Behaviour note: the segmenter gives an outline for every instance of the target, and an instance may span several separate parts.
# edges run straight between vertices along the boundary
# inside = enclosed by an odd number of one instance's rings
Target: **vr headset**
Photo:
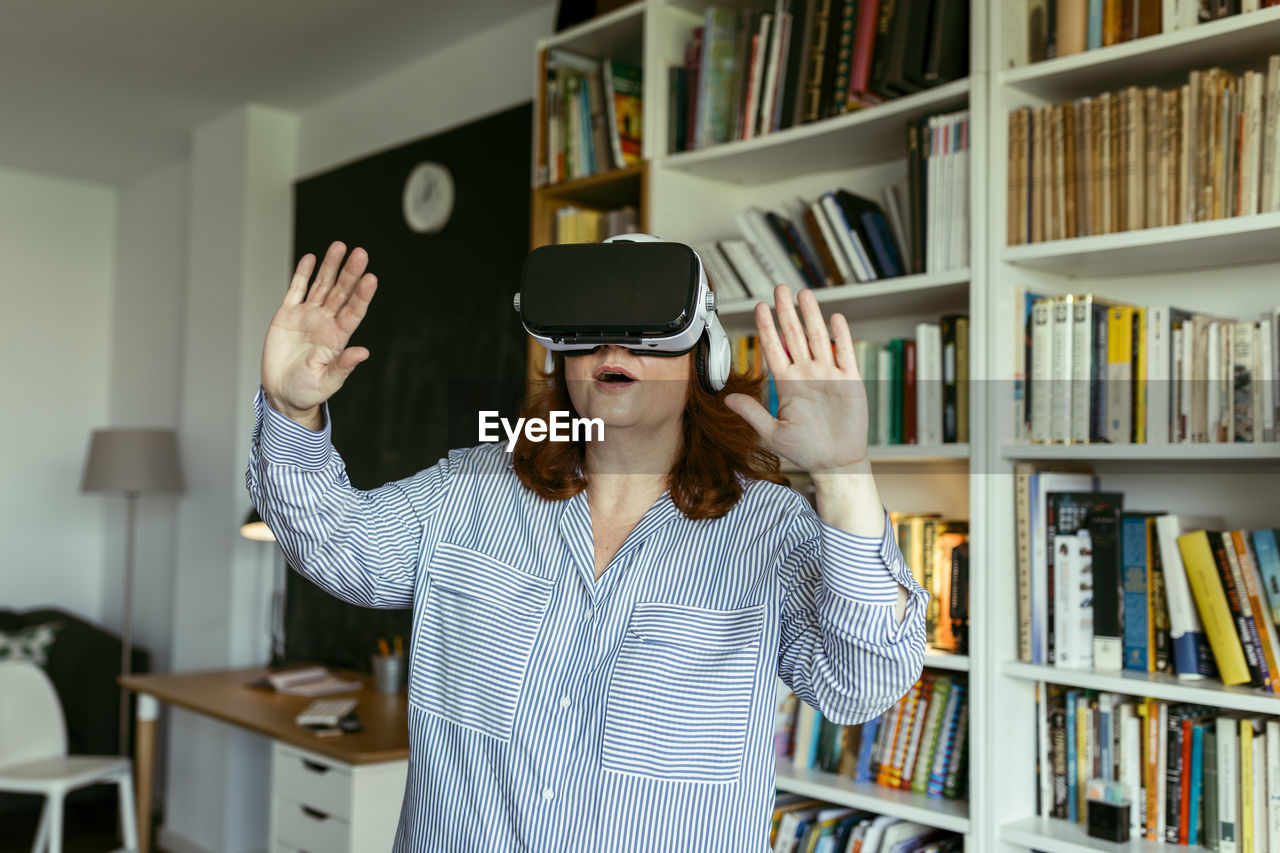
[[[526,257],[520,291],[513,300],[526,331],[546,349],[571,355],[587,354],[605,345],[620,345],[639,355],[678,356],[694,350],[698,381],[711,393],[725,386],[731,369],[730,343],[715,311],[716,300],[698,254],[685,244],[663,241],[649,234],[630,233],[612,237],[602,243],[550,245],[537,248]]]

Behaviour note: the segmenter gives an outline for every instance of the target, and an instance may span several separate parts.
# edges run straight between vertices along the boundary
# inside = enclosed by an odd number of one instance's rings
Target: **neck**
[[[584,469],[588,482],[588,493],[594,505],[624,507],[634,504],[647,508],[667,487],[669,474],[678,459],[682,441],[679,419],[660,430],[641,428],[606,428],[607,440],[587,443],[584,455]]]

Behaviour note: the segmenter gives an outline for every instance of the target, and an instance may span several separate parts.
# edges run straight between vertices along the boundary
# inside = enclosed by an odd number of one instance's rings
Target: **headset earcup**
[[[705,333],[695,349],[695,368],[699,381],[708,392],[715,393],[725,387],[730,374],[730,347],[728,338],[721,333],[713,343]]]
[[[708,375],[708,340],[705,334],[700,338],[695,350],[695,372],[698,380],[703,389],[711,393],[715,391]]]

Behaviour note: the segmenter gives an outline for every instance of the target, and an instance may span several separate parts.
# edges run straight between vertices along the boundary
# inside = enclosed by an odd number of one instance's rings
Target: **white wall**
[[[107,423],[112,300],[116,231],[116,192],[107,186],[0,168],[0,329],[0,446],[5,489],[0,490],[0,607],[23,609],[54,604],[97,623],[103,618],[104,535],[109,504],[124,502],[124,497],[80,493],[80,480],[91,431]]]
[[[536,40],[554,32],[555,2],[511,19],[426,56],[394,72],[343,93],[300,113],[299,176],[305,177],[508,108],[533,97],[534,48]]]
[[[140,426],[175,429],[179,426],[183,312],[186,271],[188,168],[184,160],[155,172],[119,190],[114,296],[110,320],[111,349],[108,419],[112,426]],[[153,671],[169,670],[175,549],[175,524],[179,495],[143,495],[138,504],[133,620],[134,642],[151,651]],[[106,552],[107,569],[103,574],[104,624],[120,627],[124,506],[109,505]]]

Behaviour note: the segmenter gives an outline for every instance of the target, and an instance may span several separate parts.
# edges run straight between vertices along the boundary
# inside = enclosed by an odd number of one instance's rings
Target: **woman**
[[[800,293],[801,322],[785,286],[775,292],[781,338],[767,305],[755,309],[761,344],[780,397],[777,420],[753,396],[760,386],[739,376],[714,395],[694,382],[692,356],[654,357],[613,346],[557,360],[550,388],[526,405],[525,417],[571,405],[575,416],[604,419],[605,441],[574,444],[520,442],[510,455],[500,442],[457,451],[413,477],[367,492],[352,489],[329,441],[325,402],[369,352],[347,344],[377,288],[364,251],[333,243],[308,288],[315,258],[304,256],[266,336],[247,482],[255,503],[297,568],[343,600],[370,607],[414,608],[409,675],[410,770],[395,846],[396,851],[765,851],[773,793],[773,721],[778,677],[829,719],[846,725],[878,716],[909,689],[923,668],[925,592],[913,579],[894,541],[867,461],[867,410],[847,324],[839,313],[830,320],[834,352],[813,293]],[[817,512],[782,484],[775,453],[807,470],[815,483]]]

